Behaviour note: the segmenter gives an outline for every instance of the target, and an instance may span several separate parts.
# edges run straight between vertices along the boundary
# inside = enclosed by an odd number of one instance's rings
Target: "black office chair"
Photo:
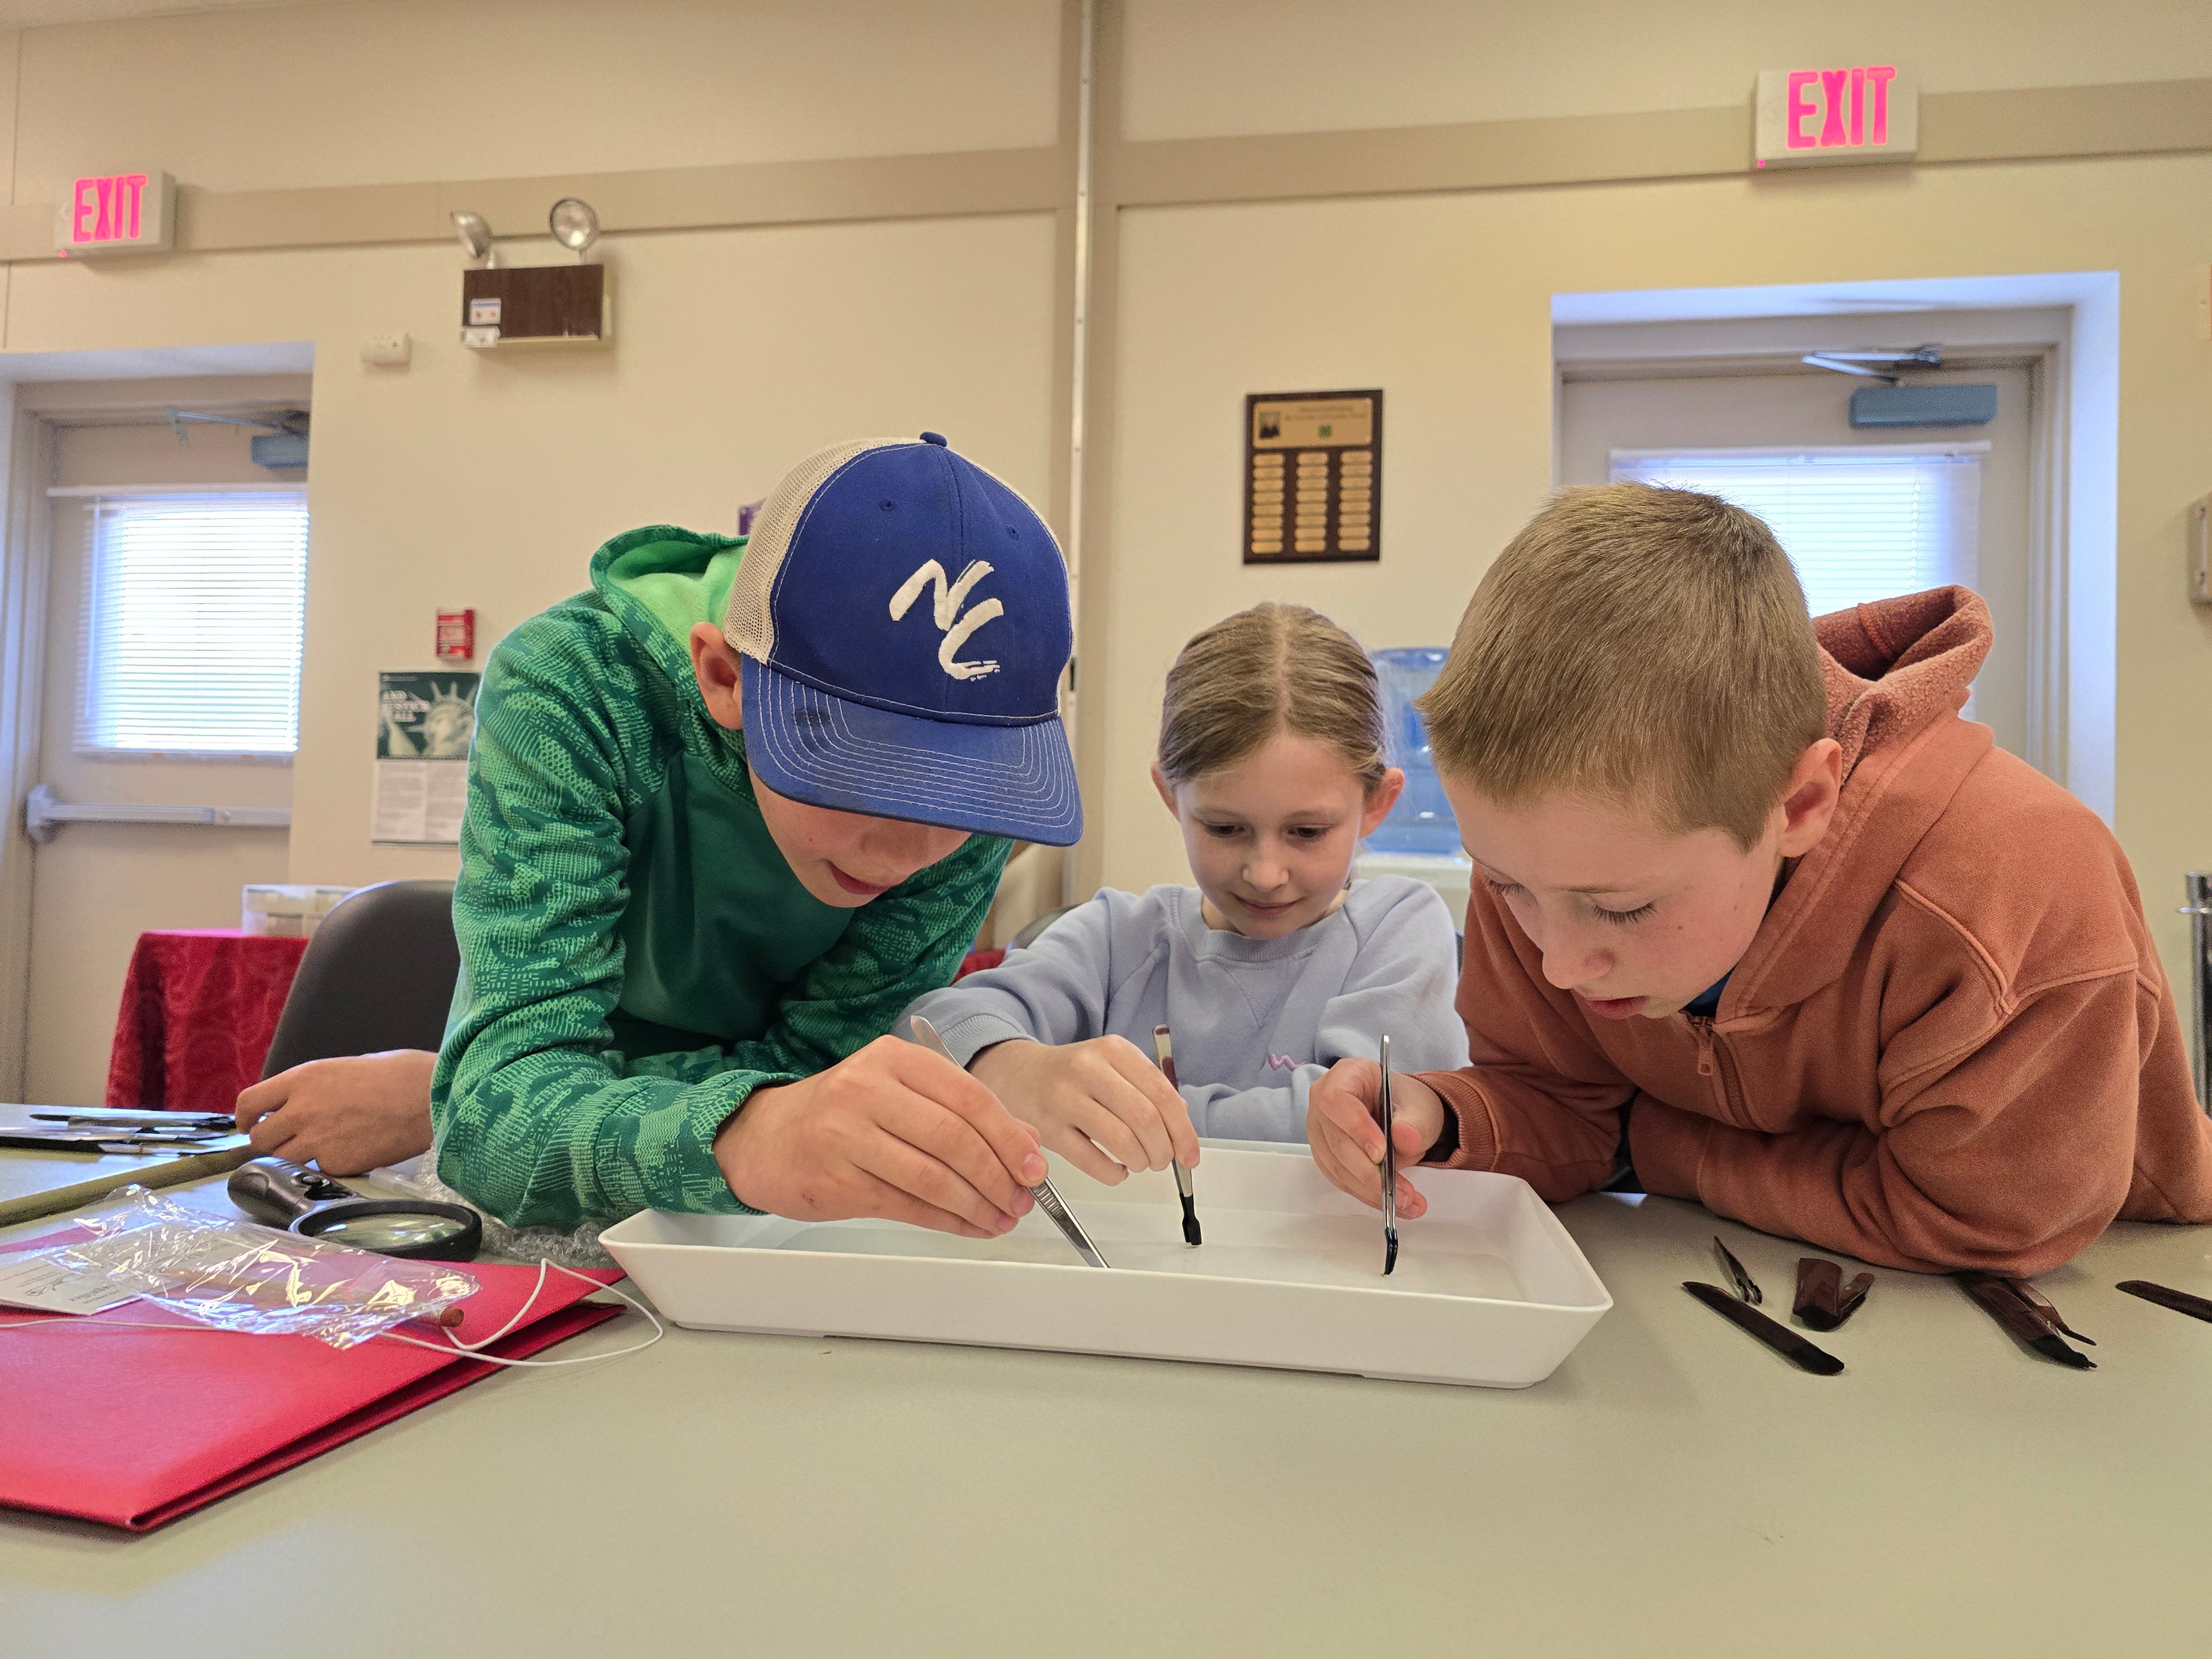
[[[333,906],[308,945],[287,998],[264,1063],[264,1078],[313,1060],[405,1048],[435,1050],[440,1048],[460,964],[452,920],[453,882],[414,880],[386,882],[360,890]]]

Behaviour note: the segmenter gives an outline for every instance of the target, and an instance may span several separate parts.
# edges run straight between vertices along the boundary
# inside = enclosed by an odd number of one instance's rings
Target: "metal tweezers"
[[[33,1122],[57,1123],[77,1129],[109,1128],[122,1132],[153,1131],[183,1135],[196,1133],[210,1135],[224,1135],[238,1132],[232,1114],[109,1108],[61,1108],[31,1110],[27,1115]]]
[[[1087,1265],[1103,1269],[1109,1267],[1079,1221],[1073,1217],[1048,1177],[1027,1188],[1037,1205],[1050,1218]],[[912,1016],[909,1023],[918,1042],[956,1066],[959,1065],[938,1032],[924,1017]]]
[[[2094,1341],[2069,1328],[2048,1299],[2025,1281],[1984,1271],[1969,1270],[1954,1275],[1962,1289],[2026,1346],[2047,1358],[2077,1370],[2095,1369],[2095,1363],[2067,1344],[2065,1335],[2094,1346]]]
[[[105,1133],[92,1129],[41,1130],[0,1127],[0,1148],[16,1150],[49,1150],[88,1153],[114,1153],[148,1156],[164,1151],[197,1152],[212,1150],[216,1143],[236,1133],[234,1127],[222,1132],[161,1133],[119,1126]]]
[[[1380,1087],[1379,1091],[1379,1115],[1384,1146],[1381,1172],[1381,1195],[1385,1240],[1383,1276],[1393,1273],[1400,1247],[1395,1188],[1397,1175],[1394,1133],[1395,1114],[1393,1102],[1389,1038],[1386,1034],[1379,1038]]]

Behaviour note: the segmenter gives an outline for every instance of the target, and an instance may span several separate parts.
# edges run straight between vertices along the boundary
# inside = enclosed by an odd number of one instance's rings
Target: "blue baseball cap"
[[[750,765],[771,790],[817,806],[1060,846],[1079,840],[1084,819],[1060,711],[1058,685],[1073,649],[1067,572],[1053,533],[1017,493],[930,432],[915,440],[871,440],[839,445],[809,457],[784,478],[759,509],[731,590],[724,635],[741,656],[744,733]]]

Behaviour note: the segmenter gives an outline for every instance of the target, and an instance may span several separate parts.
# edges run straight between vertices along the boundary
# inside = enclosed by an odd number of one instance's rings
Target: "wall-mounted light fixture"
[[[473,258],[487,260],[489,265],[496,266],[494,235],[486,220],[476,213],[455,210],[451,216],[459,240]]]
[[[464,272],[462,343],[481,349],[528,343],[605,343],[611,333],[611,313],[605,266],[584,262],[599,232],[598,216],[586,203],[567,197],[552,204],[547,224],[554,239],[576,256],[575,264],[497,268],[490,228],[479,216],[456,211],[453,216],[457,232],[472,256],[486,259],[485,266]]]
[[[549,215],[549,227],[555,240],[574,253],[578,263],[582,263],[586,252],[599,236],[599,216],[589,204],[578,198],[566,197],[555,204]]]

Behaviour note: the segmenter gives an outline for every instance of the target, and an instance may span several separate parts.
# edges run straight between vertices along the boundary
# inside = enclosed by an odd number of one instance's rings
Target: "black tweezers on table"
[[[1684,1288],[1698,1299],[1733,1322],[1753,1338],[1805,1370],[1817,1375],[1832,1376],[1844,1370],[1844,1363],[1802,1336],[1715,1285],[1695,1280],[1684,1282]]]
[[[2212,1300],[2148,1281],[2133,1279],[2117,1283],[2116,1289],[2174,1311],[2212,1323]]]
[[[2043,1357],[2077,1370],[2095,1369],[2095,1363],[2067,1344],[2062,1332],[2086,1343],[2092,1340],[2069,1330],[2049,1301],[2022,1281],[1986,1272],[1971,1269],[1954,1275],[1960,1286],[2024,1345]]]

